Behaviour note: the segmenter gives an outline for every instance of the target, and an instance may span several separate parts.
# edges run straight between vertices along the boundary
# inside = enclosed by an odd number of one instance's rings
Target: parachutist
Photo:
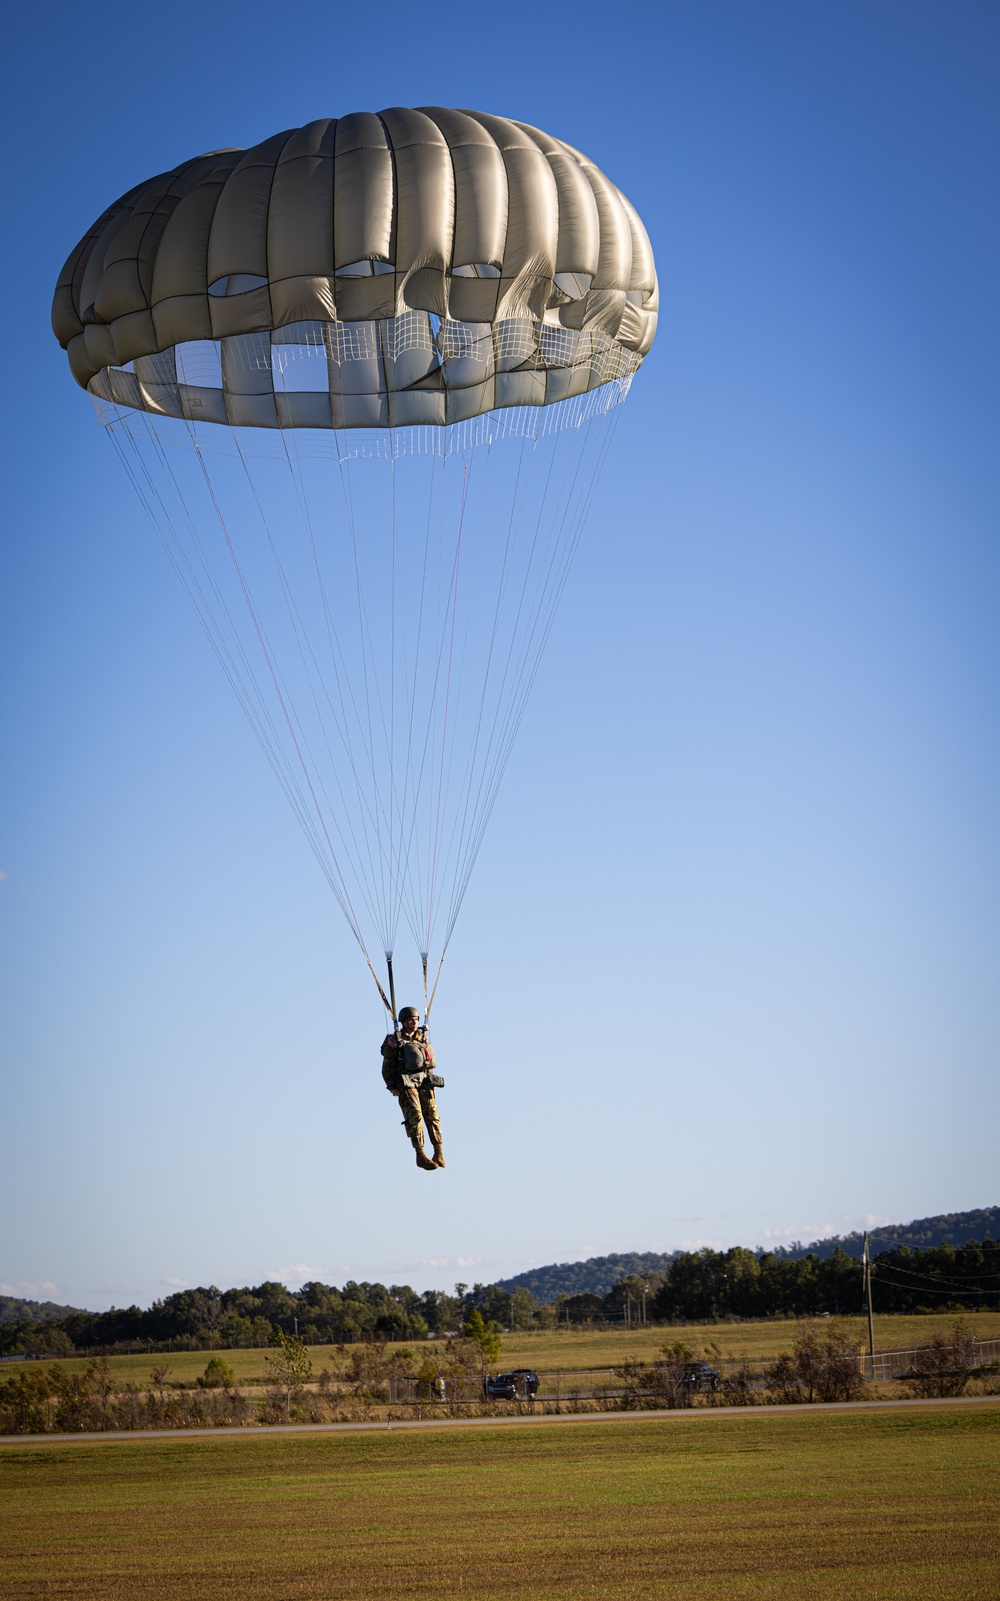
[[[381,1047],[383,1078],[387,1088],[399,1101],[407,1134],[415,1150],[417,1166],[430,1172],[446,1165],[443,1157],[441,1128],[436,1105],[435,1084],[442,1085],[444,1081],[435,1073],[436,1059],[428,1037],[426,1024],[418,1027],[419,1015],[414,1007],[403,1007],[399,1014],[399,1028],[387,1035]],[[433,1160],[426,1156],[423,1138],[424,1123],[432,1141]]]

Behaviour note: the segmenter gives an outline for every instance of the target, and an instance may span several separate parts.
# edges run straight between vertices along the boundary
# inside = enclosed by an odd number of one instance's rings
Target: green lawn
[[[529,1366],[548,1371],[617,1365],[631,1357],[650,1360],[665,1343],[682,1340],[700,1355],[713,1342],[725,1356],[772,1358],[793,1347],[798,1325],[792,1320],[695,1325],[589,1332],[556,1330],[505,1336],[499,1366]],[[169,1367],[168,1383],[193,1383],[208,1362],[209,1352],[170,1353],[111,1357],[112,1373],[119,1379],[147,1385],[152,1367],[161,1362]],[[876,1345],[883,1350],[912,1347],[939,1333],[947,1334],[955,1322],[955,1313],[885,1317],[876,1319]],[[225,1351],[225,1359],[241,1382],[265,1377],[265,1349]],[[344,1351],[335,1346],[309,1347],[315,1375],[325,1366],[335,1373],[343,1368],[347,1359]],[[1000,1338],[1000,1313],[966,1313],[964,1317],[980,1339]],[[841,1320],[854,1328],[859,1341],[867,1345],[867,1328],[861,1318]],[[87,1359],[76,1358],[61,1361],[69,1370],[87,1367]],[[418,1353],[424,1342],[411,1342],[409,1349]],[[10,1369],[1,1367],[0,1376]]]
[[[523,1598],[618,1601],[628,1598],[789,1601],[997,1600],[1000,1564],[1000,1407],[981,1406],[845,1414],[773,1414],[699,1420],[674,1414],[661,1421],[331,1436],[268,1436],[3,1448],[0,1452],[0,1593],[14,1601],[49,1595],[89,1601],[371,1601],[393,1598]]]

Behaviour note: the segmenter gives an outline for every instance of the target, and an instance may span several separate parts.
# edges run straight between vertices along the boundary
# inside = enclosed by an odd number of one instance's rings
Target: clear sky
[[[150,1300],[186,1283],[370,1279],[441,1287],[606,1251],[774,1241],[997,1202],[1000,771],[998,764],[998,160],[1000,12],[976,0],[828,0],[498,7],[122,5],[100,8],[20,7],[8,25],[5,472],[0,926],[4,1129],[2,1287],[94,1307]],[[449,1168],[419,1174],[377,1070],[383,1011],[349,934],[49,327],[50,296],[64,256],[107,204],[135,183],[205,149],[247,144],[315,117],[397,104],[472,106],[537,124],[584,150],[629,194],[647,224],[661,272],[661,332],[629,402],[455,938],[435,1012]]]

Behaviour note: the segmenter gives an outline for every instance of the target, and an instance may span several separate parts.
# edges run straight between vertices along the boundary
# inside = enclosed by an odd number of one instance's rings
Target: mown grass
[[[762,1601],[967,1601],[996,1601],[1000,1565],[1000,1408],[985,1406],[862,1413],[666,1419],[661,1421],[330,1436],[278,1436],[5,1448],[0,1453],[0,1591],[13,1601],[52,1595],[88,1601],[395,1601],[405,1598],[547,1601],[758,1598]]]
[[[631,1359],[650,1361],[664,1344],[682,1341],[700,1355],[714,1343],[725,1357],[771,1359],[793,1347],[799,1324],[791,1320],[648,1327],[640,1330],[542,1331],[504,1336],[500,1367],[528,1366],[549,1371],[613,1366]],[[211,1351],[143,1355],[137,1354],[109,1358],[113,1378],[147,1385],[152,1368],[163,1363],[170,1369],[167,1382],[192,1384],[203,1373]],[[952,1313],[886,1316],[876,1319],[876,1344],[882,1350],[906,1348],[925,1342],[936,1334],[949,1335],[958,1314]],[[229,1350],[222,1354],[240,1384],[265,1378],[266,1349]],[[314,1375],[326,1367],[336,1374],[345,1367],[351,1347],[310,1346]],[[1000,1313],[962,1313],[978,1339],[1000,1338]],[[867,1349],[867,1326],[861,1318],[837,1320],[851,1327]],[[84,1370],[89,1362],[84,1358],[60,1359],[64,1368]],[[421,1352],[425,1342],[408,1342],[412,1352]]]

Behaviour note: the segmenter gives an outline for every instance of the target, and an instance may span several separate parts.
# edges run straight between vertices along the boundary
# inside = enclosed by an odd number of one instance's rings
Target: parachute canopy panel
[[[135,188],[110,207],[72,253],[61,274],[53,305],[53,326],[79,383],[100,400],[155,414],[230,425],[270,428],[373,428],[453,424],[509,407],[553,405],[615,382],[623,390],[653,342],[659,302],[650,242],[632,206],[592,162],[571,147],[525,124],[490,115],[437,108],[393,109],[316,121],[251,148],[205,154]]]

